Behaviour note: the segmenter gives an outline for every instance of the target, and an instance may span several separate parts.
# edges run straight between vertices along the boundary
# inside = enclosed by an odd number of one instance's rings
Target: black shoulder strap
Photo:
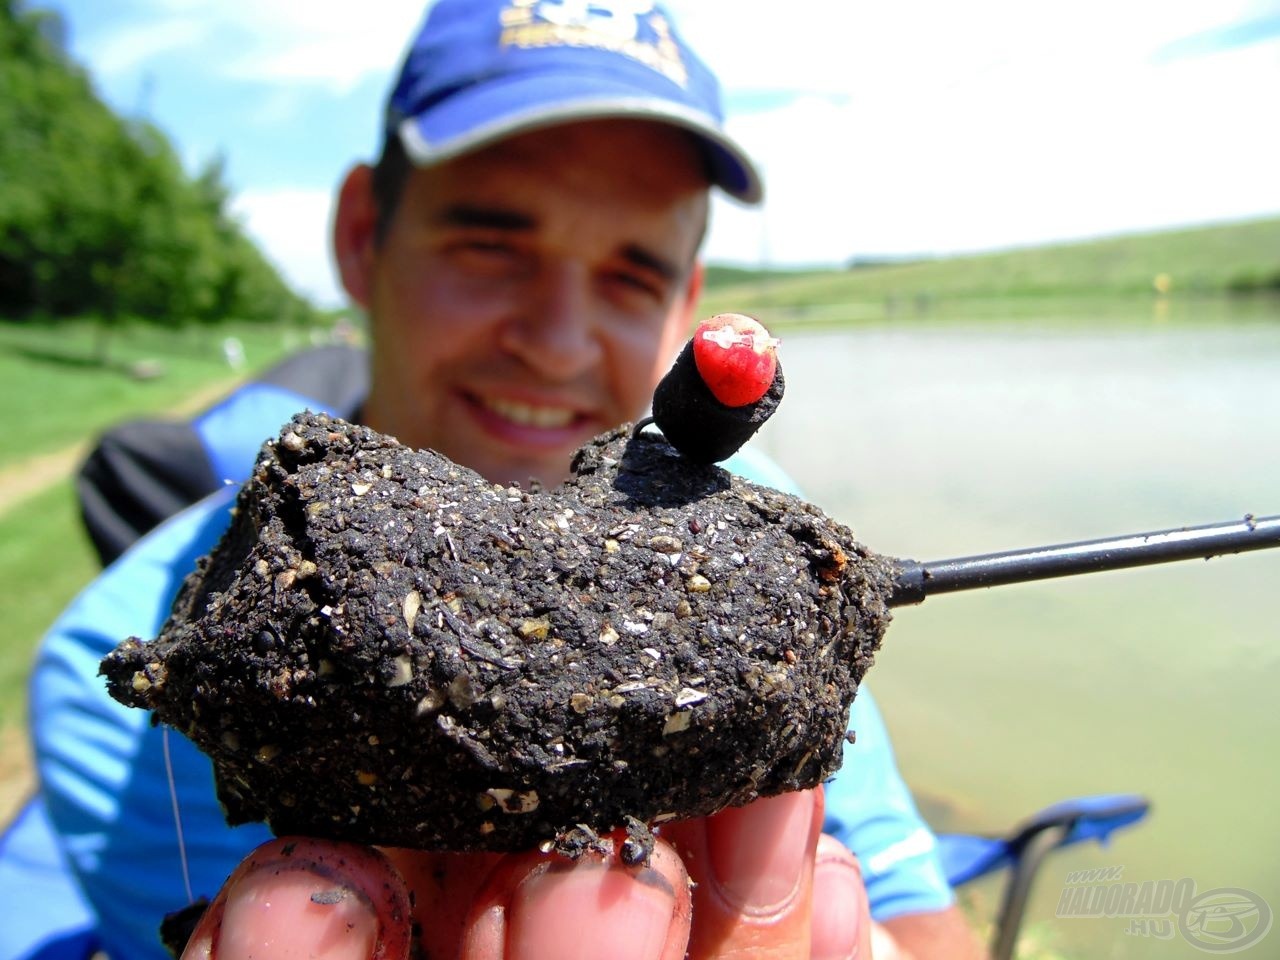
[[[217,483],[199,438],[188,423],[157,420],[135,420],[117,426],[104,433],[83,464],[76,478],[76,488],[83,522],[104,566],[124,552],[135,540],[161,522],[216,489]]]
[[[368,359],[364,350],[343,346],[326,346],[294,354],[187,421],[141,419],[125,422],[103,433],[78,472],[76,484],[82,519],[104,566],[110,563],[157,524],[229,482],[241,482],[247,477],[258,449],[293,414],[305,408],[327,411],[348,419],[356,417],[368,389]]]

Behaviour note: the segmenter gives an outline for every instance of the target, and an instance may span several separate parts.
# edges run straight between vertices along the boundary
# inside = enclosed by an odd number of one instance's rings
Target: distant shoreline
[[[1257,220],[940,258],[852,264],[848,269],[757,270],[719,265],[708,266],[705,300],[717,304],[731,299],[748,313],[754,307],[790,307],[833,302],[872,302],[914,304],[977,299],[1137,296],[1155,297],[1280,295],[1280,216]]]

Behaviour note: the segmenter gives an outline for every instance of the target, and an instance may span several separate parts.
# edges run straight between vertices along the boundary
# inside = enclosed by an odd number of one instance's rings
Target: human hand
[[[382,852],[352,844],[285,838],[266,843],[241,864],[205,914],[183,957],[222,960],[322,957],[328,960],[407,959],[415,924],[426,956],[482,960],[593,957],[709,960],[737,955],[755,958],[870,957],[870,919],[861,878],[854,857],[830,837],[820,837],[823,798],[819,789],[762,800],[709,818],[667,826],[648,866],[627,867],[618,858],[587,854],[574,863],[551,854],[444,854],[393,849]]]

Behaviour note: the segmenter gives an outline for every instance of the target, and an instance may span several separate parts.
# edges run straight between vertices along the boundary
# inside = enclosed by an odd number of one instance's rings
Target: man
[[[664,14],[648,2],[576,3],[541,0],[440,0],[412,45],[388,107],[386,148],[377,167],[357,166],[341,184],[333,245],[343,286],[371,318],[372,384],[359,418],[413,446],[434,448],[495,482],[560,481],[577,446],[608,427],[638,417],[692,323],[702,275],[696,257],[705,230],[710,185],[752,202],[761,190],[748,158],[721,132],[715,80],[682,44]],[[466,856],[390,850],[386,857],[355,847],[306,841],[269,843],[244,862],[205,916],[188,952],[210,957],[391,956],[416,922],[426,956],[615,957],[854,956],[971,956],[973,947],[932,859],[931,838],[913,813],[871,701],[859,698],[849,772],[831,789],[832,818],[864,858],[862,869],[841,842],[822,836],[822,790],[776,797],[666,830],[647,868],[588,856],[572,866],[543,854]],[[207,763],[188,742],[107,701],[95,676],[97,659],[125,635],[155,635],[179,580],[226,526],[228,494],[179,515],[114,564],[58,623],[43,648],[33,689],[33,727],[46,804],[87,896],[100,916],[109,956],[158,956],[153,935],[159,916],[182,905],[182,870],[189,868],[197,893],[212,889],[267,835],[262,829],[221,826]],[[169,790],[186,836],[179,859]]]

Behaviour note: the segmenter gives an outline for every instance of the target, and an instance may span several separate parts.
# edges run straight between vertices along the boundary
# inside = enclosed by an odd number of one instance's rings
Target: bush
[[[54,316],[95,313],[111,325],[127,315],[173,326],[231,318],[270,321],[315,316],[311,305],[293,293],[229,214],[222,159],[214,159],[194,178],[187,175],[166,135],[152,124],[118,118],[97,96],[85,72],[70,59],[61,43],[66,32],[55,14],[26,10],[11,0],[0,0],[0,315],[11,318],[34,312]]]

